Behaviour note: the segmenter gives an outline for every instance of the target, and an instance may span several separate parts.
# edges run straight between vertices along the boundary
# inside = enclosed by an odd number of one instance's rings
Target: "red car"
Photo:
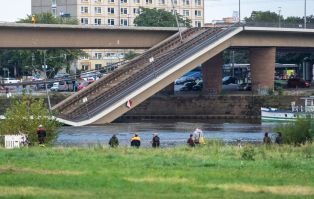
[[[311,85],[311,83],[302,79],[298,78],[292,78],[288,80],[287,87],[290,88],[309,88]]]

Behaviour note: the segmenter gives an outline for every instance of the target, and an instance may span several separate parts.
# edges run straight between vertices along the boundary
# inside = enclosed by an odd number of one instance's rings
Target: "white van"
[[[64,81],[62,82],[57,82],[53,83],[53,86],[49,89],[52,91],[68,91],[68,86]]]

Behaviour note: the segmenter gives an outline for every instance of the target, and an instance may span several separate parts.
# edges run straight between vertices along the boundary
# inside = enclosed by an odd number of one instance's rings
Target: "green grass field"
[[[139,149],[125,148],[111,149],[99,146],[94,148],[58,148],[50,147],[42,148],[36,147],[12,150],[0,149],[0,198],[143,198],[207,198],[304,198],[314,198],[314,144],[301,147],[284,146],[280,147],[276,146],[269,147],[261,146],[254,146],[254,152],[249,153],[256,160],[243,160],[242,156],[244,149],[240,149],[235,146],[226,146],[215,142],[204,146],[193,149],[185,147],[162,149]]]

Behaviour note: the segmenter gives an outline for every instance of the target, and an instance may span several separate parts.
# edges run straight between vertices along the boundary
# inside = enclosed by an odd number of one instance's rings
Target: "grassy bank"
[[[217,143],[194,149],[184,147],[180,148],[158,149],[136,149],[124,148],[112,149],[99,147],[91,148],[34,148],[11,150],[0,149],[0,198],[154,198],[158,199],[163,198],[314,198],[314,145],[299,147],[284,146],[280,147],[273,146],[269,148],[262,146],[254,147],[254,151],[246,151],[254,160],[242,160],[245,149],[240,149],[235,146],[224,146]]]

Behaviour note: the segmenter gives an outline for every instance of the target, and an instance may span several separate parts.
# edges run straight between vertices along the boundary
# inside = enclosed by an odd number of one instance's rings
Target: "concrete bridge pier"
[[[274,87],[275,70],[276,48],[274,47],[263,47],[259,48],[251,48],[250,50],[250,54],[251,74],[252,88],[253,92],[256,92],[260,94],[267,94],[268,89],[273,89]]]
[[[173,95],[174,93],[174,85],[175,85],[173,81],[172,83],[167,86],[162,90],[161,89],[160,93],[168,95]]]
[[[224,63],[223,57],[223,53],[221,52],[202,64],[203,87],[203,93],[206,94],[210,94],[214,95],[220,93],[222,88],[222,67]]]

